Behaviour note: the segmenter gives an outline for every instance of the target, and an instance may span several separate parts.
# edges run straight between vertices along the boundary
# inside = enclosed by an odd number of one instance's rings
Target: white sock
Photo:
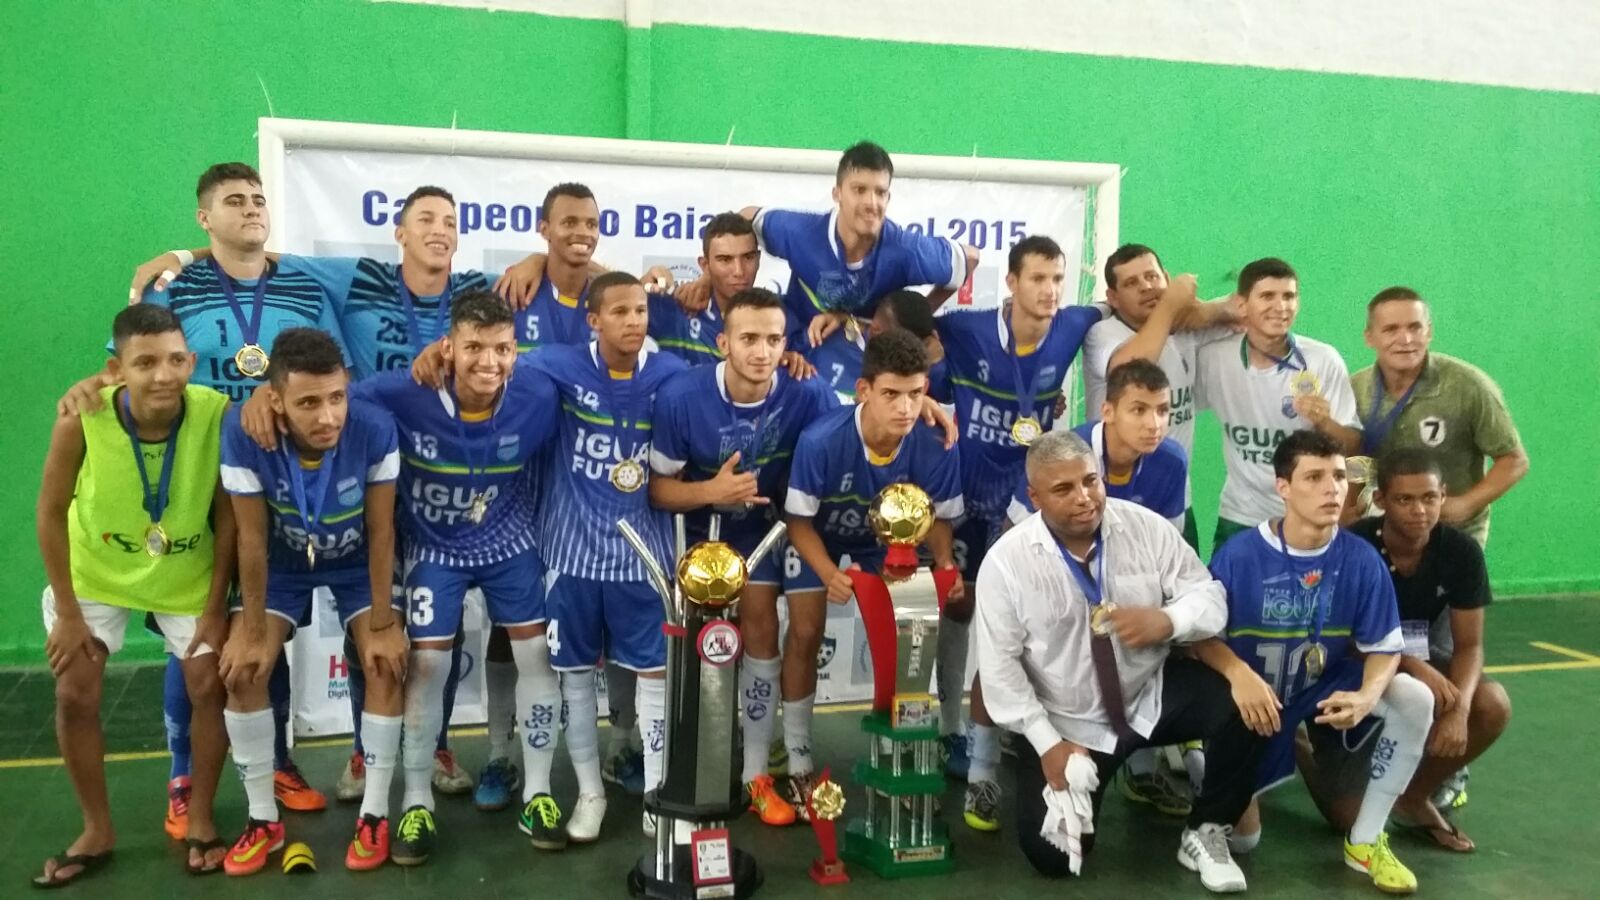
[[[410,650],[410,661],[404,700],[404,716],[402,744],[402,764],[404,771],[402,809],[422,806],[432,811],[434,807],[431,779],[438,736],[443,726],[445,685],[449,675],[451,651],[447,649],[414,649]]]
[[[239,770],[247,798],[249,819],[276,823],[280,819],[274,793],[274,757],[275,721],[273,711],[269,708],[243,713],[225,709],[225,723],[236,766]]]
[[[522,757],[525,775],[523,787],[523,803],[529,802],[536,794],[551,793],[551,772],[557,744],[557,722],[562,698],[559,680],[551,667],[547,637],[540,635],[530,639],[510,641],[516,669],[515,694],[516,718],[520,719],[522,730]]]
[[[637,692],[637,673],[614,663],[605,665],[603,676],[606,680],[611,729],[606,754],[608,758],[617,756],[629,748],[638,719]]]
[[[363,712],[361,718],[366,775],[365,789],[360,810],[361,814],[384,818],[390,814],[390,789],[399,755],[403,718],[399,716],[386,716]]]
[[[811,724],[815,697],[814,693],[800,700],[782,700],[784,740],[789,757],[789,770],[792,775],[800,775],[812,773],[814,765],[811,750]]]
[[[486,686],[487,728],[489,739],[489,760],[510,759],[515,749],[518,704],[515,694],[518,677],[518,667],[515,661],[487,660],[485,672]]]
[[[1135,751],[1129,755],[1125,763],[1131,775],[1138,776],[1147,776],[1154,773],[1157,763],[1156,748],[1146,747]]]
[[[1356,818],[1349,834],[1349,841],[1354,844],[1373,843],[1384,829],[1395,802],[1408,785],[1423,754],[1426,738],[1432,723],[1433,697],[1431,691],[1417,679],[1402,673],[1396,674],[1371,713],[1383,717],[1382,730],[1371,739],[1375,741],[1371,765],[1372,774]]]
[[[587,668],[560,673],[561,694],[566,711],[565,740],[578,783],[579,794],[604,794],[598,746],[598,711],[594,668]]]
[[[1193,794],[1198,798],[1204,778],[1205,764],[1205,754],[1203,748],[1197,747],[1192,747],[1184,751],[1182,758]]]
[[[662,781],[665,746],[665,709],[666,701],[665,678],[640,677],[636,681],[636,705],[644,748],[644,762],[645,790],[649,791],[659,787]]]
[[[781,662],[779,658],[761,659],[748,656],[742,662],[739,679],[739,692],[743,709],[743,735],[744,739],[742,780],[746,783],[767,772],[770,745],[775,728],[776,710],[774,702],[777,698]]]
[[[995,726],[987,726],[972,722],[969,727],[969,761],[968,784],[984,781],[996,781],[1001,752],[1000,745],[1000,729]]]
[[[937,690],[940,707],[940,735],[961,734],[963,717],[962,700],[968,681],[966,674],[968,650],[968,638],[970,623],[957,623],[948,618],[941,618],[936,646]]]
[[[1255,849],[1261,841],[1262,832],[1258,831],[1252,834],[1243,834],[1237,831],[1231,832],[1227,838],[1229,847],[1231,853],[1241,855],[1247,854]]]

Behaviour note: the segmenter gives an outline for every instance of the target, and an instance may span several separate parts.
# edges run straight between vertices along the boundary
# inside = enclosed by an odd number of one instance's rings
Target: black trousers
[[[1165,662],[1161,715],[1148,738],[1122,739],[1112,754],[1091,751],[1100,784],[1092,797],[1096,820],[1105,791],[1125,759],[1136,750],[1149,746],[1162,746],[1198,739],[1206,742],[1206,767],[1200,796],[1195,799],[1188,822],[1191,828],[1208,822],[1231,826],[1241,817],[1253,796],[1258,762],[1266,742],[1244,725],[1225,678],[1199,661],[1173,655]],[[1056,878],[1070,874],[1067,856],[1040,835],[1046,811],[1043,792],[1046,782],[1039,758],[1029,742],[1020,739],[1016,743],[1015,771],[1018,841],[1027,859],[1039,873]],[[1085,835],[1082,844],[1085,857],[1092,850],[1095,834]]]

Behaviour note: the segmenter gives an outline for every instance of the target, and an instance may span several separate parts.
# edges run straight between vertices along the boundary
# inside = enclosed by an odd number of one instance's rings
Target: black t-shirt
[[[1482,608],[1492,601],[1483,552],[1477,543],[1464,532],[1453,527],[1441,524],[1434,529],[1415,573],[1409,576],[1402,575],[1390,564],[1389,569],[1396,593],[1402,622],[1415,621],[1434,623],[1447,608],[1463,610]],[[1370,517],[1357,523],[1348,530],[1372,544],[1388,564],[1388,557],[1381,537],[1382,517]]]

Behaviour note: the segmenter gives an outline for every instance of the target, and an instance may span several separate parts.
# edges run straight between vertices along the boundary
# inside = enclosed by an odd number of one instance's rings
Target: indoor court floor
[[[1600,716],[1600,595],[1502,600],[1488,612],[1488,663],[1492,676],[1504,681],[1514,705],[1507,736],[1471,769],[1470,803],[1456,819],[1479,847],[1472,855],[1454,856],[1411,834],[1393,833],[1395,851],[1417,874],[1423,895],[1458,898],[1600,897],[1600,820],[1593,814],[1600,799]],[[334,804],[323,814],[286,814],[290,840],[306,840],[318,855],[319,874],[284,876],[275,864],[256,877],[195,879],[182,873],[183,850],[161,831],[167,764],[159,704],[161,668],[144,664],[109,670],[104,697],[111,797],[121,840],[113,864],[66,892],[115,898],[255,897],[422,898],[622,897],[625,872],[649,845],[639,832],[640,802],[614,791],[601,842],[559,853],[536,852],[516,830],[516,812],[479,814],[468,797],[439,799],[440,848],[427,866],[354,875],[343,868],[343,855],[356,815],[356,805]],[[816,846],[808,826],[765,830],[746,817],[733,827],[736,843],[755,854],[766,872],[762,898],[1029,898],[1060,893],[1086,897],[1196,897],[1205,894],[1195,878],[1174,861],[1180,822],[1107,795],[1096,849],[1079,884],[1054,885],[1034,875],[1017,849],[1010,817],[996,836],[974,833],[960,823],[961,787],[951,782],[943,806],[956,838],[957,870],[951,876],[890,882],[858,870],[849,885],[818,889],[805,873]],[[56,756],[50,675],[42,668],[0,671],[0,792],[12,811],[0,819],[0,897],[22,897],[46,856],[63,848],[79,828],[70,786]],[[1374,897],[1374,887],[1342,864],[1339,837],[1319,820],[1298,781],[1267,796],[1263,844],[1241,862],[1254,895],[1279,897]],[[845,771],[864,742],[856,728],[860,707],[831,708],[817,716],[819,759]],[[345,739],[301,743],[294,755],[308,779],[330,793],[349,748]],[[243,792],[231,766],[225,768],[217,815],[229,839],[244,822]],[[487,749],[481,729],[465,728],[452,741],[461,763],[476,772]],[[557,798],[569,805],[576,789],[564,754],[557,762]],[[861,800],[846,781],[847,805]]]

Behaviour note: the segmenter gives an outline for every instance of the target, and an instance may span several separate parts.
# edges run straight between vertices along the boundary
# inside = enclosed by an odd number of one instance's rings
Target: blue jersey
[[[1236,535],[1215,552],[1209,568],[1227,590],[1230,615],[1225,638],[1235,654],[1271,685],[1286,708],[1317,684],[1306,670],[1305,659],[1311,645],[1319,606],[1323,609],[1320,639],[1330,665],[1349,655],[1351,647],[1363,653],[1396,653],[1404,647],[1393,583],[1379,553],[1364,539],[1340,529],[1323,549],[1313,552],[1293,550],[1286,555],[1271,522]]]
[[[587,282],[579,298],[563,298],[547,276],[540,283],[529,305],[516,313],[516,336],[519,351],[526,353],[546,346],[569,345],[580,346],[591,342],[595,336],[587,321]]]
[[[1057,312],[1045,336],[1027,356],[1015,357],[1008,321],[1009,302],[995,309],[956,309],[936,318],[936,326],[945,349],[950,393],[961,428],[960,445],[963,470],[963,491],[970,513],[986,519],[1001,518],[1013,494],[1027,450],[1013,439],[1010,431],[1018,418],[1030,412],[1044,430],[1049,430],[1064,378],[1088,331],[1103,315],[1098,307],[1069,306]],[[1016,368],[1020,367],[1023,389],[1019,392]],[[1022,409],[1031,401],[1031,410]]]
[[[731,510],[723,514],[723,540],[738,543],[738,538],[758,537],[769,528],[784,497],[795,446],[804,427],[840,407],[838,399],[820,379],[795,380],[781,368],[774,374],[774,384],[765,400],[752,404],[736,404],[726,396],[724,364],[696,368],[668,379],[657,396],[653,418],[651,468],[658,474],[681,477],[686,483],[710,480],[734,452],[740,452],[739,471],[756,472],[759,494],[771,501],[771,505]],[[708,507],[689,514],[689,526],[695,537],[703,539],[712,510]]]
[[[717,337],[723,333],[723,319],[715,296],[703,311],[691,317],[667,294],[653,293],[649,295],[648,320],[648,332],[662,351],[672,354],[691,366],[700,366],[721,361],[725,356],[717,345]]]
[[[499,276],[473,271],[449,274],[444,293],[428,296],[412,296],[412,311],[408,313],[400,292],[401,278],[400,265],[367,258],[284,256],[282,260],[308,273],[325,289],[334,306],[357,380],[381,372],[408,368],[419,351],[448,332],[450,300],[470,290],[488,290]]]
[[[784,511],[790,515],[810,518],[831,555],[870,553],[878,544],[867,519],[867,509],[880,491],[892,483],[909,482],[922,488],[934,503],[937,519],[955,519],[963,513],[958,449],[945,450],[941,431],[919,423],[902,441],[896,453],[885,465],[870,461],[860,429],[860,406],[839,408],[805,428],[796,446]]]
[[[667,545],[668,517],[648,504],[648,474],[653,405],[656,394],[669,377],[687,369],[681,359],[643,349],[630,379],[612,379],[594,344],[584,346],[549,345],[528,358],[558,386],[560,409],[560,440],[546,462],[538,533],[547,568],[565,575],[600,581],[643,581],[646,577],[644,565],[624,540],[615,523],[624,518],[643,537],[656,560],[667,566],[672,559]],[[613,483],[620,463],[629,460],[638,465],[638,488],[625,492]]]
[[[280,441],[277,451],[267,451],[246,435],[240,423],[240,406],[233,405],[223,419],[221,441],[221,481],[228,494],[263,497],[268,510],[268,574],[306,574],[308,539],[316,548],[316,571],[366,567],[365,489],[370,485],[395,481],[399,470],[396,429],[391,417],[383,410],[361,402],[351,402],[339,442],[312,466],[304,465],[288,439]]]
[[[211,263],[196,263],[185,268],[163,293],[147,288],[141,302],[170,307],[181,323],[189,350],[197,355],[197,364],[189,382],[216,389],[237,403],[246,400],[261,381],[242,374],[234,362],[235,353],[247,344],[243,326],[228,301]],[[279,332],[292,327],[319,327],[344,344],[333,301],[319,282],[290,256],[269,267],[269,280],[263,296],[263,307],[255,343],[268,352]],[[249,323],[258,279],[231,280],[243,320]]]
[[[1154,451],[1141,456],[1135,463],[1133,472],[1127,481],[1117,484],[1107,473],[1108,468],[1103,435],[1103,421],[1076,426],[1073,431],[1094,449],[1107,496],[1134,502],[1176,523],[1180,529],[1186,508],[1185,486],[1187,481],[1188,459],[1181,446],[1172,438],[1164,438]]]
[[[352,386],[352,395],[375,403],[393,414],[399,433],[401,464],[398,492],[407,558],[446,566],[467,567],[495,564],[532,548],[536,501],[525,466],[548,444],[555,432],[557,416],[555,384],[520,358],[501,396],[487,418],[466,422],[459,414],[451,388],[434,389],[416,384],[406,372],[387,372]],[[478,493],[487,498],[484,520],[475,524],[469,516]]]
[[[842,310],[870,318],[880,298],[896,290],[924,284],[951,289],[959,288],[967,276],[965,250],[956,242],[909,231],[886,219],[872,248],[860,263],[848,264],[837,231],[837,209],[824,213],[762,208],[753,224],[763,250],[788,262],[792,277],[784,296],[792,328],[802,330],[818,312]]]

